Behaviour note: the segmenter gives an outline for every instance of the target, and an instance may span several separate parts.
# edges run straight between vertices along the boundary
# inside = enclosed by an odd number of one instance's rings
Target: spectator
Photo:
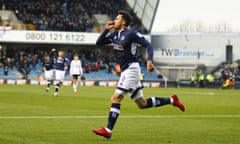
[[[85,72],[88,73],[90,73],[91,70],[89,65],[87,64],[85,64],[84,69],[85,67]]]
[[[190,81],[190,87],[195,87],[195,83],[196,79],[194,75],[192,74],[189,79]]]
[[[4,64],[3,69],[5,77],[6,76],[8,76],[8,65],[6,64]]]
[[[99,66],[98,62],[94,62],[93,66],[93,70],[97,72],[99,70]]]

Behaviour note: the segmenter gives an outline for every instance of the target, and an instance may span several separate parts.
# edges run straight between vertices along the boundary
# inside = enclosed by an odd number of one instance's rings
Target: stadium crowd
[[[93,14],[104,14],[109,15],[110,19],[114,18],[117,10],[122,9],[127,9],[127,4],[125,0],[110,0],[106,1],[98,0],[42,0],[38,1],[34,0],[21,0],[23,1],[15,0],[0,0],[0,8],[14,11],[19,20],[24,24],[31,24],[35,25],[37,30],[42,30],[65,31],[73,31],[86,32],[90,32],[94,31],[94,19]],[[132,26],[133,26],[141,32],[147,32],[142,26],[141,22],[133,12],[131,12],[134,17]]]
[[[52,47],[47,47],[29,48],[25,48],[14,46],[10,46],[4,48],[0,50],[0,66],[4,71],[6,67],[7,68],[11,68],[11,69],[15,68],[25,77],[23,78],[27,78],[31,71],[40,71],[39,66],[41,67],[44,60],[44,56],[51,53],[52,49]],[[95,48],[83,47],[79,48],[75,47],[77,48],[64,49],[60,49],[65,51],[65,57],[67,60],[69,65],[73,57],[74,54],[78,54],[80,59],[82,62],[83,72],[86,73],[96,72],[100,70],[106,69],[108,73],[115,73],[117,68],[116,64],[116,60],[113,53],[113,49],[111,48],[105,48],[103,49],[99,48]],[[144,59],[140,54],[138,58],[141,65],[144,65]],[[57,55],[57,52],[55,52],[54,55]]]
[[[16,68],[25,76],[29,74],[31,70],[35,70],[36,69],[36,65],[41,65],[44,59],[44,55],[51,53],[51,48],[31,48],[33,49],[27,48],[20,48],[13,47],[9,48],[0,50],[0,67],[4,67],[2,68],[5,69],[5,67],[11,68],[15,67]],[[104,51],[100,49],[91,50],[82,48],[83,49],[75,51],[73,50],[66,50],[65,53],[65,57],[68,61],[69,65],[73,57],[73,56],[76,52],[79,55],[82,62],[82,66],[83,66],[85,71],[84,72],[88,73],[92,71],[97,71],[101,69],[109,69],[109,72],[112,72],[113,66],[111,65],[114,58],[112,53],[108,51]]]

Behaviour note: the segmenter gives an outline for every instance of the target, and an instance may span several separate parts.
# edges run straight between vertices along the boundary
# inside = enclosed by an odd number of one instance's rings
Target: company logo
[[[122,45],[114,44],[113,43],[113,48],[116,50],[124,50],[124,47]]]
[[[183,56],[187,57],[185,56],[190,57],[198,57],[205,56],[205,55],[204,51],[193,50],[189,50],[173,49],[160,49],[161,51],[162,56],[172,56],[176,57]]]

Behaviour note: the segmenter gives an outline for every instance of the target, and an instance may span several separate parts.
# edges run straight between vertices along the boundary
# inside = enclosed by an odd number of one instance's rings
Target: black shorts
[[[79,74],[76,74],[72,75],[72,78],[78,80],[76,79],[80,79],[80,75]]]

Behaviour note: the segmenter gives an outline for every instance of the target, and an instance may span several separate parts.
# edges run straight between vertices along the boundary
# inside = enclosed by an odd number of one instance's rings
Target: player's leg
[[[45,76],[46,81],[47,79],[47,84],[46,91],[48,92],[50,90],[50,86],[52,82],[52,76],[53,78],[52,71],[50,70],[48,71],[46,71],[44,72]]]
[[[81,78],[79,74],[76,79],[76,90],[78,94],[78,87],[80,84]]]
[[[128,84],[126,76],[126,72],[123,72],[120,77],[117,88],[115,91],[115,92],[111,98],[111,107],[109,112],[108,119],[106,127],[101,129],[97,129],[93,130],[94,133],[98,135],[102,136],[106,138],[111,138],[112,134],[112,131],[120,113],[120,110],[121,104],[120,104],[123,99],[125,94],[128,92],[127,85]]]
[[[153,97],[145,99],[143,95],[142,85],[140,80],[140,76],[141,72],[140,73],[140,68],[139,68],[134,71],[133,70],[130,72],[134,72],[136,76],[134,79],[134,75],[130,75],[132,76],[128,78],[130,79],[133,78],[134,83],[135,81],[134,85],[131,85],[132,90],[131,93],[132,94],[131,97],[135,102],[138,106],[139,108],[143,109],[153,107],[157,107],[165,105],[172,104],[175,106],[177,106],[180,110],[184,111],[185,109],[183,104],[179,101],[177,96],[176,95],[172,95],[172,96],[168,98],[160,97]]]
[[[122,100],[125,94],[129,92],[138,87],[138,82],[140,82],[140,70],[139,70],[140,68],[138,63],[132,63],[129,67],[129,68],[122,72],[118,82],[118,84],[114,94],[111,99],[112,105],[111,103],[111,107],[108,118],[108,122],[106,128],[104,128],[97,130],[92,130],[97,134],[103,136],[106,138],[110,138],[115,124],[120,113],[120,103]]]
[[[58,94],[61,84],[60,80],[56,80],[55,87],[55,89],[54,96],[58,96]]]
[[[50,90],[51,80],[49,79],[47,79],[47,84],[46,91],[48,92]]]
[[[56,80],[55,89],[54,96],[58,96],[58,95],[60,88],[61,85],[63,81],[65,73],[65,71],[57,70],[56,71],[55,75],[56,73]]]
[[[77,91],[77,79],[75,74],[74,76],[73,74],[72,79],[73,84],[72,85],[74,93],[78,92]]]
[[[60,73],[59,70],[55,70],[55,81],[56,79],[55,85],[55,89],[54,96],[57,96],[59,91],[60,85],[59,81],[60,77],[60,75],[59,77]]]
[[[166,105],[171,104],[174,106],[178,107],[181,111],[185,111],[185,108],[183,104],[181,103],[176,95],[171,95],[173,96],[164,98],[162,97],[151,97],[146,99],[143,97],[143,93],[141,88],[140,91],[139,89],[137,93],[136,91],[134,96],[133,94],[131,97],[133,99],[140,109],[142,109],[154,107],[158,107]]]
[[[120,113],[120,111],[121,101],[122,101],[124,97],[118,93],[116,91],[111,98],[111,107],[109,112],[107,125],[106,127],[108,131],[108,132],[112,132],[113,129],[118,117]]]
[[[51,81],[50,79],[46,79],[47,81],[46,91],[47,93],[50,89]]]
[[[121,104],[120,104],[124,97],[122,97],[124,96],[118,93],[116,91],[111,98],[111,107],[109,112],[107,124],[105,128],[97,129],[93,130],[94,133],[98,135],[102,136],[106,138],[111,138],[112,132],[113,129],[120,113],[120,108]]]

